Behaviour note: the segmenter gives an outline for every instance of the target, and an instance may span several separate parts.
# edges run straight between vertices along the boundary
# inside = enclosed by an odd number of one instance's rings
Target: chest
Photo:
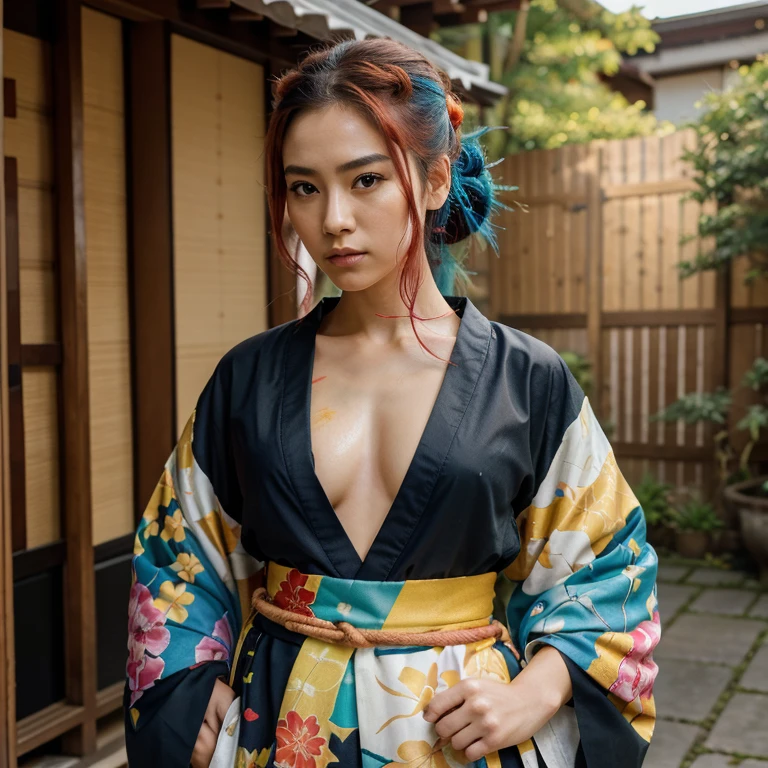
[[[416,350],[368,349],[362,353],[335,339],[318,337],[313,368],[310,407],[311,442],[316,473],[332,505],[339,510],[348,502],[358,504],[365,498],[365,506],[378,516],[390,507],[414,457],[439,394],[446,373],[446,363],[424,355]]]

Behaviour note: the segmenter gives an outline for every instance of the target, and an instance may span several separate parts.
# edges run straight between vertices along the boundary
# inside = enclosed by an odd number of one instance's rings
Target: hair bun
[[[463,141],[459,157],[452,166],[452,178],[451,191],[447,203],[447,219],[444,225],[445,231],[436,233],[445,244],[450,245],[460,241],[482,229],[492,212],[494,197],[494,189],[493,180],[485,165],[485,157],[481,146],[475,141]]]

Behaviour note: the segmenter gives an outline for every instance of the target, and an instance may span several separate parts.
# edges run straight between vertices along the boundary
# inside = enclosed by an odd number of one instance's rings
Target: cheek
[[[322,234],[322,221],[319,215],[319,207],[306,204],[289,202],[287,206],[287,214],[295,231],[304,244],[306,245]]]
[[[410,230],[409,212],[407,201],[400,191],[393,185],[367,206],[364,214],[367,227],[379,233],[387,240],[399,241],[405,232]]]

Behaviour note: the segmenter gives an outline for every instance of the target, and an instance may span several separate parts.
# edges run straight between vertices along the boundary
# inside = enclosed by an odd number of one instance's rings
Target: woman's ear
[[[441,208],[446,201],[450,192],[451,182],[451,164],[447,154],[442,155],[429,172],[427,180],[427,210],[436,210]]]

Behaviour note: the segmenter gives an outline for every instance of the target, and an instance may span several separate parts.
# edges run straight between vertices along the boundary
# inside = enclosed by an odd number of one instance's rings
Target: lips
[[[351,252],[330,256],[327,260],[336,266],[350,266],[359,263],[364,258],[365,254],[364,252]]]

